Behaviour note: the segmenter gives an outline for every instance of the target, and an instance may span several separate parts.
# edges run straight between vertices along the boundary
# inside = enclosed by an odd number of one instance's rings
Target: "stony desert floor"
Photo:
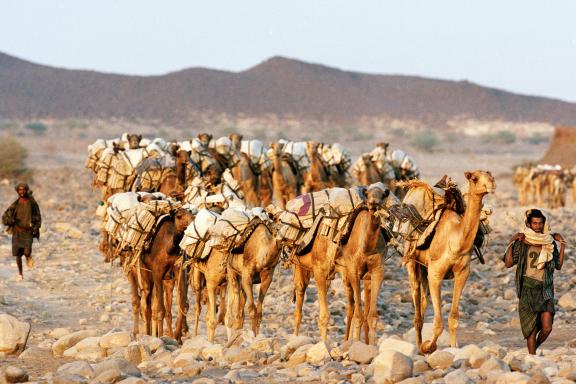
[[[184,339],[184,346],[175,345],[171,340],[144,338],[128,345],[127,332],[131,332],[132,318],[128,284],[119,267],[103,263],[97,247],[99,234],[94,214],[98,196],[90,187],[90,174],[83,167],[85,145],[72,140],[61,146],[45,139],[24,138],[26,145],[31,147],[29,164],[35,171],[32,187],[43,214],[43,224],[40,241],[34,244],[35,268],[25,270],[25,281],[18,282],[15,262],[10,254],[10,237],[0,233],[0,310],[32,325],[26,351],[20,357],[10,356],[0,358],[0,368],[18,367],[27,372],[31,381],[48,382],[88,382],[98,376],[96,382],[137,381],[172,382],[336,382],[383,382],[378,357],[371,365],[367,363],[388,345],[412,341],[412,307],[406,274],[396,254],[387,261],[386,275],[379,298],[379,351],[362,344],[343,343],[345,297],[339,276],[331,285],[329,343],[320,343],[316,320],[318,316],[317,297],[314,284],[307,291],[301,336],[294,339],[291,271],[279,266],[265,302],[261,336],[254,338],[246,324],[244,334],[232,346],[228,346],[224,326],[218,326],[216,344],[209,344],[201,337]],[[509,238],[516,230],[518,220],[525,208],[517,206],[511,181],[512,165],[528,159],[537,159],[546,147],[492,149],[483,152],[459,148],[432,153],[413,153],[427,180],[435,181],[445,172],[463,184],[463,171],[477,169],[490,169],[496,178],[497,192],[485,201],[495,209],[490,221],[493,229],[485,255],[486,265],[475,262],[460,305],[461,314],[459,335],[460,349],[448,349],[444,333],[439,351],[427,357],[410,354],[411,376],[397,376],[393,381],[407,379],[406,383],[526,382],[531,377],[534,382],[571,382],[576,379],[576,264],[574,260],[574,205],[551,211],[553,231],[562,233],[569,243],[564,268],[555,274],[556,299],[565,298],[557,308],[552,334],[537,357],[527,357],[518,321],[513,269],[507,270],[501,260]],[[62,347],[67,334],[85,330],[85,340],[76,349],[59,357],[52,350]],[[5,209],[15,196],[12,185],[0,185],[0,208]],[[444,318],[450,305],[452,282],[443,284]],[[406,361],[395,361],[396,369],[401,371]],[[203,311],[199,335],[205,335]],[[427,321],[432,321],[432,311],[429,307]],[[82,363],[67,364],[83,359],[92,364]],[[192,310],[187,321],[192,323]]]

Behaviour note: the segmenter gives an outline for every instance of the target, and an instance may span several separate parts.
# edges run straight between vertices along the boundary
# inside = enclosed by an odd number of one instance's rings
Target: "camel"
[[[302,317],[302,310],[304,295],[311,278],[314,277],[317,285],[319,309],[318,325],[322,340],[327,341],[327,331],[330,315],[328,309],[327,292],[329,284],[328,280],[333,276],[335,270],[336,254],[336,250],[331,244],[331,240],[325,236],[316,236],[311,248],[306,254],[299,256],[293,256],[291,260],[293,265],[294,279],[294,298],[295,302],[294,323],[294,335],[298,336]]]
[[[221,294],[225,292],[223,288],[227,280],[227,265],[228,253],[213,248],[205,260],[193,260],[193,275],[191,283],[195,294],[195,316],[194,335],[197,335],[201,306],[202,291],[205,285],[208,298],[208,304],[206,318],[207,337],[210,342],[214,342],[215,331],[219,316],[216,311],[216,298],[220,289]],[[223,301],[221,296],[220,306],[222,306]]]
[[[358,159],[358,164],[355,168],[354,172],[358,185],[369,185],[381,181],[380,174],[369,153],[365,153]]]
[[[294,160],[290,158],[291,155],[282,152],[282,149],[279,143],[271,143],[271,152],[270,156],[272,161],[272,192],[273,200],[280,208],[284,209],[286,202],[294,198],[299,195],[301,183],[298,173],[298,167]]]
[[[519,166],[514,170],[513,181],[517,189],[518,195],[518,201],[520,205],[526,205],[529,203],[530,189],[530,185],[531,181],[528,177],[530,173],[530,168],[523,166]]]
[[[260,179],[261,171],[258,164],[254,164],[246,153],[241,152],[240,148],[242,136],[236,135],[235,134],[230,137],[233,143],[233,147],[235,154],[235,162],[231,169],[231,172],[234,179],[239,181],[240,187],[244,195],[244,199],[247,205],[255,207],[261,205],[260,194]]]
[[[330,177],[318,151],[320,143],[310,141],[306,143],[306,151],[310,161],[310,167],[304,176],[304,193],[308,193],[328,188],[333,187]]]
[[[172,289],[173,283],[167,283],[169,290],[164,291],[165,281],[171,279],[171,274],[178,276],[179,282],[178,299],[179,313],[187,307],[186,286],[184,279],[185,271],[180,271],[175,264],[180,255],[180,249],[179,245],[185,230],[193,219],[192,213],[185,209],[178,209],[172,214],[163,219],[158,223],[150,249],[141,254],[141,264],[136,268],[140,268],[140,309],[146,334],[159,337],[164,335],[163,321],[166,320],[166,332],[169,337],[175,336],[177,340],[181,339],[184,318],[179,315],[174,334],[172,328],[171,304],[172,300]]]
[[[142,135],[138,134],[129,134],[127,135],[128,149],[136,149],[140,148],[140,142],[142,139]]]
[[[384,277],[384,261],[387,251],[386,240],[382,235],[381,227],[382,223],[381,216],[376,213],[382,208],[384,201],[390,192],[379,188],[372,188],[367,191],[366,207],[355,213],[352,219],[350,233],[347,240],[338,251],[341,256],[337,258],[338,272],[342,275],[347,297],[346,316],[346,328],[345,339],[360,340],[360,326],[364,325],[366,343],[374,345],[376,341],[376,327],[378,319],[377,308],[377,300]],[[364,280],[365,292],[365,314],[362,311],[360,280]],[[352,322],[354,327],[350,335]]]
[[[227,324],[229,337],[231,333],[230,325],[237,330],[243,328],[244,314],[244,302],[246,298],[253,332],[258,335],[262,316],[262,308],[264,299],[273,277],[274,270],[279,260],[281,251],[278,243],[269,227],[265,223],[260,223],[255,228],[244,244],[242,253],[231,253],[228,261],[227,274],[228,290],[226,311],[228,318]],[[257,304],[254,303],[253,283],[260,284]],[[234,321],[230,320],[234,315]]]
[[[495,192],[495,182],[493,176],[487,171],[465,172],[468,183],[468,193],[466,197],[466,207],[463,217],[449,208],[443,211],[436,226],[434,234],[427,249],[419,250],[415,248],[414,240],[405,242],[405,254],[411,253],[406,264],[412,294],[414,309],[414,325],[416,332],[416,342],[419,349],[422,354],[432,353],[437,347],[436,341],[443,331],[443,325],[441,295],[441,284],[444,279],[454,278],[454,291],[448,323],[452,347],[457,347],[457,333],[459,313],[459,303],[462,292],[470,272],[470,262],[475,238],[478,231],[483,198],[486,194]],[[421,334],[427,301],[428,290],[429,290],[434,310],[434,334],[432,340],[422,341]],[[432,193],[431,188],[426,185],[417,188],[429,189],[423,193]],[[410,197],[407,195],[404,202]]]

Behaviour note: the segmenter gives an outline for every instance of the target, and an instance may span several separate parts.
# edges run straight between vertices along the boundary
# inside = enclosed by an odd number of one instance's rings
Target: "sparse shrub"
[[[459,132],[454,131],[450,131],[446,133],[444,137],[447,142],[453,143],[458,142],[464,139],[463,135]]]
[[[503,144],[513,144],[516,140],[516,136],[513,132],[506,130],[501,130],[494,133],[489,134],[485,134],[482,138],[483,141],[488,143]]]
[[[28,129],[37,135],[42,135],[46,131],[46,127],[43,123],[37,122],[33,122],[25,125],[25,128]]]
[[[18,126],[18,124],[11,120],[7,119],[0,119],[0,130],[7,130],[16,129]]]
[[[531,144],[536,145],[550,141],[549,140],[549,138],[545,135],[539,132],[535,132],[528,138],[528,142]]]
[[[390,134],[394,137],[398,138],[403,137],[405,136],[406,132],[404,128],[396,127],[398,128],[394,128],[390,129]]]
[[[423,151],[432,152],[434,148],[439,142],[437,136],[431,131],[421,131],[423,132],[418,132],[414,134],[411,140],[411,145]]]
[[[25,161],[27,157],[27,151],[25,147],[20,144],[17,140],[12,137],[2,137],[0,140],[0,178],[13,178],[20,177],[26,173]]]

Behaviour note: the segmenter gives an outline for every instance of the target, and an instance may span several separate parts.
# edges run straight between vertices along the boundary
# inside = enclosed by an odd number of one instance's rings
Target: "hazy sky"
[[[158,74],[198,66],[238,71],[246,69],[274,55],[280,55],[356,71],[387,74],[404,74],[457,80],[466,79],[476,83],[525,94],[542,95],[576,102],[576,0],[360,0],[352,1],[330,0],[260,0],[256,1],[244,0],[115,0],[1,0],[0,5],[0,51],[35,62],[62,67],[131,74]]]

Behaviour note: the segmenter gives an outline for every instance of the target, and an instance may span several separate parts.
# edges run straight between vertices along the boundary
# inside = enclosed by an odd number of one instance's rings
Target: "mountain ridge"
[[[149,76],[116,74],[74,69],[65,69],[34,63],[0,52],[0,117],[23,119],[48,117],[55,118],[107,118],[152,119],[167,122],[184,121],[207,113],[231,116],[290,116],[295,119],[315,119],[325,121],[329,124],[346,124],[373,119],[391,119],[417,121],[429,125],[441,127],[456,119],[496,120],[518,122],[541,122],[573,125],[576,121],[576,104],[540,96],[520,95],[504,90],[486,87],[464,80],[457,81],[428,78],[417,76],[370,74],[345,70],[280,56],[274,56],[243,71],[233,72],[202,67],[194,67],[159,75]]]

